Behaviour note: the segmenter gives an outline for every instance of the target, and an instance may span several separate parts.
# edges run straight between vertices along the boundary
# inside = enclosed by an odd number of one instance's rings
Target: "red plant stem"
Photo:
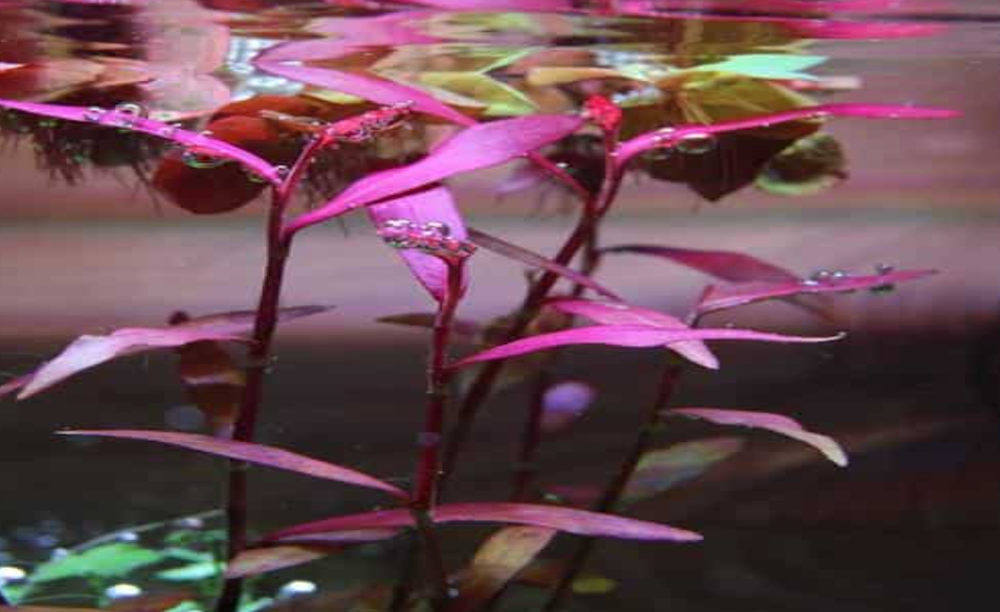
[[[435,608],[441,607],[448,598],[448,580],[433,522],[432,515],[437,499],[438,486],[440,478],[440,459],[451,371],[447,366],[447,350],[457,307],[461,298],[463,261],[448,261],[447,288],[440,303],[434,320],[427,372],[427,402],[424,427],[418,438],[420,451],[415,482],[413,486],[411,508],[424,552]]]
[[[644,420],[628,453],[592,510],[596,512],[613,512],[619,501],[640,460],[650,447],[660,421],[660,412],[668,407],[679,380],[682,371],[671,352],[666,352],[666,361],[655,398],[645,416]],[[546,612],[553,612],[561,608],[571,590],[572,585],[585,565],[596,543],[595,538],[584,538],[568,563],[567,567],[542,610]]]
[[[606,138],[606,144],[610,145],[605,156],[605,177],[598,195],[589,197],[584,206],[583,212],[575,228],[554,258],[555,262],[565,266],[583,249],[596,231],[599,222],[610,208],[621,186],[624,167],[617,158],[617,146],[611,138]],[[475,419],[482,404],[490,394],[505,361],[495,360],[484,364],[465,395],[458,411],[455,426],[449,437],[442,464],[442,473],[439,485],[442,490],[453,472],[457,458],[465,447]],[[542,304],[560,277],[556,273],[547,271],[531,286],[502,343],[510,342],[521,337],[537,314]]]
[[[545,406],[545,395],[550,383],[550,376],[546,371],[542,371],[534,378],[531,402],[520,440],[519,450],[514,469],[513,487],[510,501],[525,501],[529,498],[530,488],[537,470],[537,451],[541,441],[541,424]]]

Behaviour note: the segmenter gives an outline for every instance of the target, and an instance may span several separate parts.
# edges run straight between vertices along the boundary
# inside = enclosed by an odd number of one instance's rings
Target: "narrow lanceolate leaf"
[[[411,103],[413,111],[436,116],[460,125],[472,125],[475,121],[450,107],[422,90],[377,77],[316,67],[286,64],[273,61],[256,62],[257,67],[266,72],[304,83],[359,97],[383,105]]]
[[[285,545],[247,549],[228,562],[225,574],[226,578],[240,578],[264,573],[301,564],[324,557],[337,552],[348,546],[384,540],[394,537],[400,533],[400,529],[371,529],[367,530],[349,531],[332,534],[325,538],[306,538],[300,543],[286,543]]]
[[[525,338],[484,351],[459,361],[450,367],[458,368],[484,361],[503,359],[558,347],[588,344],[599,344],[624,347],[643,348],[663,346],[669,348],[672,343],[695,340],[742,340],[793,343],[810,343],[830,341],[840,339],[842,335],[827,337],[803,337],[734,329],[705,329],[671,330],[645,325],[599,325],[554,332]]]
[[[843,467],[847,465],[848,461],[846,454],[838,443],[828,436],[807,431],[795,420],[780,414],[750,411],[707,408],[679,408],[663,411],[664,416],[678,415],[707,420],[716,424],[741,426],[764,429],[801,441],[812,446],[837,465]]]
[[[680,443],[669,447],[650,451],[642,456],[621,497],[621,504],[628,505],[652,498],[684,482],[699,476],[715,465],[727,459],[741,450],[744,445],[743,439],[731,437],[721,437]]]
[[[948,109],[898,105],[888,105],[835,103],[820,105],[746,119],[718,123],[710,125],[688,125],[669,127],[643,134],[623,143],[619,149],[618,162],[622,166],[635,156],[651,149],[670,147],[691,136],[716,134],[771,126],[781,123],[830,117],[847,117],[901,119],[939,119],[957,117],[959,112]]]
[[[283,545],[270,547],[249,549],[243,551],[229,561],[225,573],[227,579],[242,578],[261,574],[302,564],[325,557],[331,553],[331,548],[314,545]]]
[[[71,121],[97,124],[116,129],[124,129],[144,133],[180,144],[192,153],[203,156],[208,156],[237,162],[260,177],[275,185],[279,185],[283,179],[279,170],[268,162],[252,153],[226,142],[195,132],[185,130],[169,124],[145,118],[130,112],[92,107],[83,107],[24,102],[0,99],[0,106],[33,114]]]
[[[284,449],[265,445],[210,437],[201,435],[162,431],[136,430],[71,430],[58,432],[63,435],[82,435],[151,441],[189,449],[214,455],[289,471],[301,474],[384,491],[404,500],[409,498],[406,493],[393,485],[361,472],[301,455]]]
[[[151,328],[123,328],[106,335],[84,335],[75,340],[53,359],[42,365],[39,369],[7,384],[12,387],[24,383],[17,399],[27,398],[56,384],[77,373],[116,358],[162,348],[174,348],[201,341],[245,341],[245,336],[252,330],[255,313],[251,311],[239,311],[199,317],[174,326]],[[288,308],[279,312],[279,321],[285,321],[325,311],[329,307],[315,306]]]
[[[668,314],[619,302],[610,303],[576,299],[563,299],[548,301],[549,306],[566,313],[582,316],[604,325],[648,325],[667,329],[678,330],[691,329],[684,322]],[[694,363],[710,369],[718,369],[719,361],[702,341],[675,342],[670,348]]]
[[[578,117],[558,115],[534,115],[480,124],[467,128],[448,139],[423,159],[409,165],[373,174],[356,182],[326,204],[295,219],[289,225],[290,232],[333,218],[353,209],[436,183],[451,176],[504,163],[555,141],[575,131],[583,121]]]
[[[519,246],[496,237],[474,228],[469,228],[469,234],[472,241],[479,246],[529,266],[549,271],[590,289],[601,295],[613,300],[621,300],[618,296],[587,276],[560,264],[550,259]]]
[[[772,282],[798,282],[802,279],[795,274],[781,267],[743,253],[728,251],[695,249],[653,245],[621,245],[604,249],[607,253],[629,253],[647,255],[663,258],[723,280],[736,283],[763,281]]]
[[[375,320],[381,323],[432,329],[436,315],[430,312],[421,313],[406,313],[381,317]],[[451,328],[452,335],[465,340],[471,340],[482,332],[482,326],[475,322],[463,319],[454,319]]]
[[[479,549],[458,583],[458,596],[449,603],[445,612],[471,612],[489,601],[545,548],[557,532],[555,529],[531,526],[516,526],[502,529],[492,535]]]
[[[433,513],[434,523],[463,522],[496,522],[540,526],[580,535],[643,540],[696,541],[702,539],[699,534],[665,525],[592,512],[561,507],[512,503],[469,503],[438,506]],[[331,518],[290,527],[268,535],[264,541],[279,542],[290,536],[382,527],[409,527],[413,525],[413,517],[408,509],[393,509]]]
[[[368,207],[367,212],[377,228],[390,221],[407,221],[415,227],[423,227],[430,223],[442,224],[448,237],[463,241],[467,238],[466,228],[449,189],[443,186],[436,186],[422,191],[402,196]],[[438,256],[414,248],[398,249],[399,254],[417,279],[436,301],[444,301],[448,288],[449,265]],[[462,275],[460,285],[464,290],[467,280],[464,266],[456,267]]]
[[[786,298],[802,295],[848,292],[870,289],[875,291],[890,288],[896,283],[914,280],[936,274],[936,270],[922,269],[893,271],[872,275],[841,275],[831,274],[821,278],[804,279],[789,282],[765,282],[749,283],[727,286],[712,286],[706,291],[697,307],[699,312],[704,313],[725,309],[766,300]]]

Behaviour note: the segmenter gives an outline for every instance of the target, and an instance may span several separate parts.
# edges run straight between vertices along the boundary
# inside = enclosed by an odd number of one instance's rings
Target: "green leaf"
[[[139,568],[163,561],[164,555],[160,552],[140,547],[134,544],[117,542],[100,546],[78,553],[72,553],[64,557],[47,562],[39,566],[29,577],[30,582],[37,583],[69,578],[91,577],[96,578],[114,578],[126,575]]]
[[[768,54],[747,54],[730,57],[720,62],[697,66],[686,70],[693,72],[722,72],[733,73],[754,78],[780,80],[800,79],[805,80],[816,80],[817,77],[801,71],[815,66],[825,62],[827,58],[823,56],[803,55]]]
[[[217,576],[221,574],[222,568],[221,564],[213,561],[204,561],[165,570],[157,572],[156,576],[161,579],[172,581],[191,581],[209,579]]]
[[[525,115],[537,111],[537,106],[524,93],[481,72],[425,72],[420,75],[420,84],[462,95],[486,106],[483,112],[485,116],[516,116]]]
[[[648,452],[642,456],[626,487],[621,499],[621,505],[625,506],[651,498],[700,475],[716,464],[728,458],[742,449],[744,443],[740,438],[728,437],[720,437],[687,442]]]

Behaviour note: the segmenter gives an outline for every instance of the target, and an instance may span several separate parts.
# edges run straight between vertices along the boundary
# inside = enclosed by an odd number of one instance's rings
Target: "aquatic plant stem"
[[[665,363],[654,401],[650,405],[631,447],[615,474],[592,509],[596,512],[613,512],[618,504],[642,456],[648,451],[661,418],[660,414],[669,404],[679,381],[682,370],[671,353],[666,352]],[[595,538],[585,538],[581,542],[569,561],[567,567],[543,608],[543,612],[554,612],[562,607],[571,590],[573,584],[592,553],[596,542]]]
[[[541,424],[545,406],[545,395],[550,383],[550,377],[547,371],[542,371],[534,377],[530,402],[528,412],[519,441],[519,449],[514,468],[513,486],[511,496],[511,501],[526,501],[530,496],[531,486],[537,471],[537,453],[541,440]]]
[[[590,241],[600,221],[611,207],[621,186],[624,168],[617,158],[617,144],[612,144],[609,138],[609,146],[605,156],[605,176],[599,192],[586,200],[576,226],[553,259],[558,264],[566,266]],[[464,448],[481,405],[489,397],[505,361],[495,360],[483,364],[482,368],[469,387],[459,407],[455,425],[449,436],[442,464],[442,474],[439,486],[443,490],[454,469],[457,458]],[[522,337],[560,277],[554,272],[546,271],[531,286],[501,343],[507,343]]]
[[[268,220],[268,240],[266,269],[260,294],[246,370],[246,381],[240,408],[233,431],[233,440],[249,442],[254,438],[259,410],[262,403],[264,382],[271,354],[271,346],[277,323],[281,292],[287,260],[290,253],[291,239],[283,235],[284,213],[288,199],[288,191],[276,188]],[[247,540],[247,463],[230,460],[226,512],[227,538],[227,559],[231,560],[245,549]],[[242,590],[242,579],[228,578],[216,605],[216,612],[233,612],[237,610]]]
[[[425,566],[432,594],[432,605],[437,609],[442,608],[448,597],[448,580],[432,516],[437,500],[445,419],[445,412],[452,372],[447,366],[447,351],[455,315],[462,293],[462,281],[463,261],[443,260],[448,264],[447,287],[439,303],[433,326],[427,369],[427,400],[424,426],[418,437],[420,451],[410,507],[413,514],[425,560]]]

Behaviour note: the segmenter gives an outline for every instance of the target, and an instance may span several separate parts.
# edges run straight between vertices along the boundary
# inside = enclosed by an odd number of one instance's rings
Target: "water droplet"
[[[70,551],[65,548],[60,547],[52,550],[50,554],[50,560],[57,560],[62,559],[70,555]]]
[[[134,102],[124,102],[118,104],[114,107],[114,111],[121,115],[131,116],[136,120],[148,117],[148,112],[146,108],[139,104]]]
[[[116,537],[117,540],[123,542],[137,542],[139,539],[139,535],[135,532],[126,531],[119,533]]]
[[[204,527],[204,520],[198,517],[192,517],[184,517],[174,521],[175,526],[182,529],[200,529]]]
[[[278,591],[278,597],[283,598],[288,598],[315,593],[318,589],[317,585],[313,582],[305,580],[293,580],[283,585]]]
[[[817,284],[826,282],[830,281],[833,275],[833,271],[822,269],[824,270],[819,270],[810,275],[808,280],[813,282],[810,284]]]
[[[676,148],[681,152],[686,154],[697,155],[707,153],[713,149],[715,145],[715,139],[711,134],[698,132],[684,135],[676,142]]]
[[[104,116],[107,111],[103,108],[98,106],[91,106],[84,112],[83,117],[85,120],[93,122],[100,122]]]
[[[447,224],[440,222],[432,221],[424,224],[425,233],[433,233],[442,236],[449,236],[451,233],[451,228]]]
[[[16,566],[4,566],[0,568],[0,585],[6,584],[19,581],[25,579],[27,575],[26,571]]]
[[[287,177],[290,172],[290,167],[283,165],[278,165],[274,167],[274,171],[278,178],[283,179]]]
[[[105,596],[113,600],[134,597],[141,595],[144,591],[138,586],[127,583],[118,583],[107,588],[104,592]]]
[[[875,264],[875,270],[878,275],[886,275],[892,273],[896,268],[892,265],[883,263]]]
[[[189,167],[197,169],[209,169],[216,168],[226,163],[227,159],[189,150],[185,150],[182,155],[182,161]]]

